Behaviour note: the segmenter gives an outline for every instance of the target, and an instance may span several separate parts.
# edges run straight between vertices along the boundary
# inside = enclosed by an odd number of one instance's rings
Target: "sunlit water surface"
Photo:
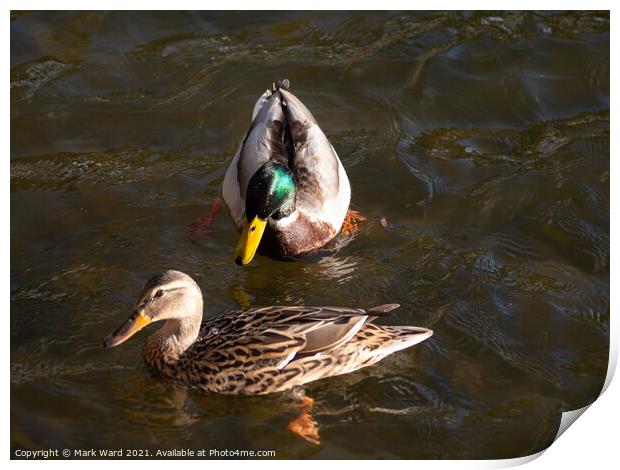
[[[597,397],[606,374],[609,336],[609,17],[607,13],[332,13],[35,12],[11,15],[11,437],[13,449],[69,448],[198,449],[271,449],[281,458],[494,458],[526,455],[546,447],[556,434],[561,411],[582,407]],[[295,397],[288,394],[251,398],[210,396],[173,387],[149,375],[140,356],[145,333],[113,351],[103,350],[100,341],[125,318],[146,278],[169,267],[191,273],[206,293],[205,315],[211,317],[234,308],[274,304],[325,304],[367,307],[388,302],[403,304],[386,323],[428,326],[436,331],[432,340],[390,357],[377,366],[307,385],[305,392],[314,398],[323,443],[316,447],[289,435],[285,425],[295,412]],[[259,257],[245,270],[231,262],[236,234],[225,214],[218,218],[207,240],[191,239],[182,228],[205,212],[218,192],[227,165],[247,128],[253,103],[274,79],[285,77],[315,115],[341,157],[353,187],[352,204],[369,218],[361,232],[308,259],[290,264]]]

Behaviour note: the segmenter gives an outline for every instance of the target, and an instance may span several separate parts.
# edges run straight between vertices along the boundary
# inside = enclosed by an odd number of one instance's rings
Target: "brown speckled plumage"
[[[380,326],[371,322],[399,306],[390,304],[366,310],[340,307],[320,307],[276,306],[229,312],[217,318],[199,324],[202,313],[202,294],[188,275],[186,281],[173,280],[174,290],[180,290],[183,296],[174,303],[168,303],[165,312],[158,308],[158,299],[151,300],[154,292],[166,289],[166,285],[149,282],[139,301],[152,307],[153,312],[146,310],[144,316],[154,315],[153,322],[160,318],[169,320],[162,328],[147,339],[144,349],[144,358],[148,366],[164,378],[183,383],[191,387],[215,393],[252,395],[276,392],[322,378],[347,373],[373,364],[395,351],[409,347],[431,336],[432,332],[424,328],[400,326]],[[176,308],[188,305],[199,306],[201,310],[168,312],[168,308]],[[185,298],[197,297],[201,299],[187,302]],[[186,331],[184,335],[177,334],[181,330]]]

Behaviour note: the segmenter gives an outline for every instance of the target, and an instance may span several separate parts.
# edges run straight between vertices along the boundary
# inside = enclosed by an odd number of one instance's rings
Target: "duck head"
[[[124,342],[146,326],[154,322],[165,320],[169,331],[179,335],[190,334],[190,330],[195,329],[193,324],[201,322],[203,303],[202,294],[199,287],[191,277],[179,271],[169,270],[151,278],[146,283],[130,316],[118,329],[106,337],[103,343],[104,348],[112,348]]]
[[[260,167],[251,178],[247,187],[245,204],[246,222],[235,251],[235,262],[239,265],[247,265],[254,258],[269,219],[278,220],[289,215],[295,210],[296,190],[293,174],[285,164],[270,162]]]

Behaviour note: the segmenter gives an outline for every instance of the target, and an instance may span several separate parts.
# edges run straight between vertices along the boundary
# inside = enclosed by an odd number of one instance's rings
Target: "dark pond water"
[[[557,431],[561,411],[582,407],[596,398],[606,375],[609,337],[609,15],[605,12],[540,13],[498,12],[381,13],[31,12],[11,16],[11,448],[272,449],[279,458],[491,458],[523,456],[547,447]],[[205,316],[211,317],[240,306],[279,304],[370,306],[393,301],[403,305],[386,323],[427,326],[435,330],[433,339],[359,372],[310,384],[305,392],[314,398],[323,444],[315,447],[291,436],[284,427],[295,411],[290,395],[248,398],[210,396],[171,387],[148,374],[140,355],[145,333],[113,351],[103,350],[100,341],[123,320],[146,278],[169,267],[190,273],[206,292]],[[231,262],[237,235],[226,216],[219,217],[208,240],[191,239],[182,228],[207,211],[247,125],[254,101],[276,78],[289,77],[294,91],[314,113],[340,155],[353,187],[352,204],[370,218],[359,234],[310,259],[288,264],[259,257],[245,270]]]

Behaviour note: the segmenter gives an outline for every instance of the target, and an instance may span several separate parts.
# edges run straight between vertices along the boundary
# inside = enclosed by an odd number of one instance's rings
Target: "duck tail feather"
[[[290,86],[290,81],[287,79],[279,79],[272,83],[273,90],[274,92],[279,89],[289,90]]]
[[[367,309],[367,313],[378,314],[386,314],[400,307],[400,304],[396,303],[391,303],[389,304],[385,304]]]

